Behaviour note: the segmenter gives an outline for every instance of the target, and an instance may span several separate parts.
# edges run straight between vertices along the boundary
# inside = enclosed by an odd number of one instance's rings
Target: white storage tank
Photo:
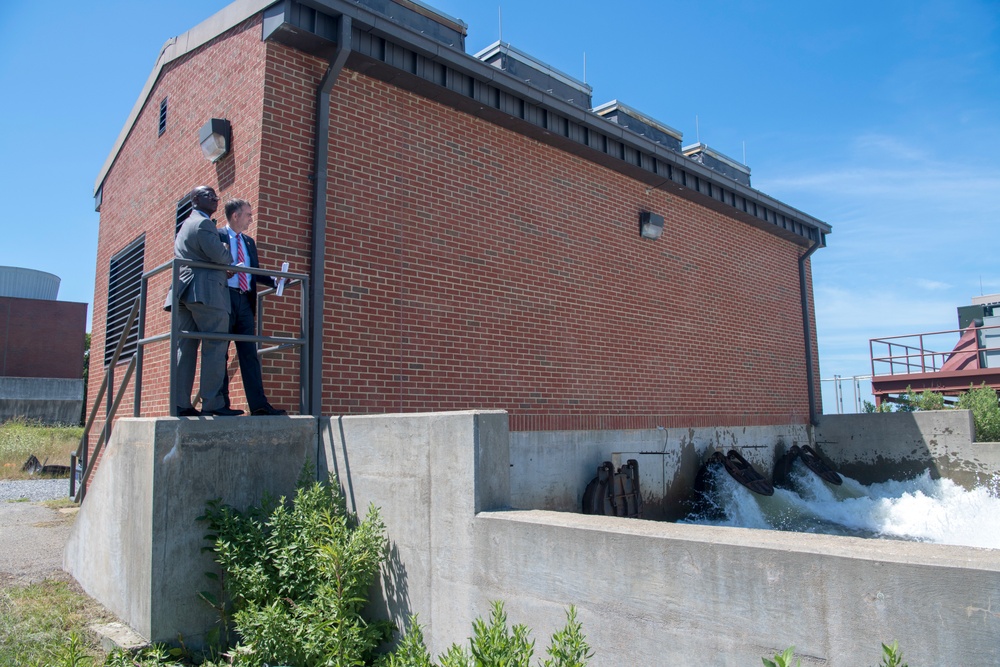
[[[60,278],[53,274],[36,270],[16,267],[0,266],[0,297],[12,297],[45,300],[56,300],[60,283]]]

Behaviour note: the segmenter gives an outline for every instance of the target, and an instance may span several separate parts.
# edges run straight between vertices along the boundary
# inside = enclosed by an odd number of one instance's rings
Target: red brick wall
[[[797,262],[802,248],[755,228],[510,131],[346,69],[332,91],[322,373],[324,414],[499,408],[510,410],[513,429],[586,428],[803,423],[809,418]],[[292,271],[308,272],[311,233],[312,157],[315,91],[327,63],[279,44],[259,42],[259,24],[252,22],[167,68],[105,185],[93,329],[95,349],[102,349],[108,258],[143,230],[147,230],[147,268],[171,258],[174,203],[191,187],[203,182],[257,203],[257,238],[264,267],[290,261]],[[274,405],[295,410],[298,403],[298,353],[290,353],[264,361],[265,387]],[[214,114],[233,120],[235,155],[214,166],[202,159],[196,145],[197,127]],[[165,344],[147,357],[143,415],[167,413]],[[299,333],[298,290],[268,303],[262,314],[266,334]],[[663,214],[667,230],[658,242],[638,237],[638,215],[642,208]],[[157,106],[164,94],[170,94],[172,136],[156,139]],[[154,308],[147,331],[166,331],[167,320]],[[151,294],[165,292],[165,280]]]
[[[57,378],[78,379],[82,377],[85,346],[85,332],[87,304],[81,303],[7,297],[0,297],[0,377]]]
[[[264,56],[260,20],[257,16],[165,67],[104,183],[99,236],[92,328],[92,350],[103,350],[107,309],[108,272],[111,257],[144,232],[146,236],[144,266],[147,272],[173,258],[176,203],[197,185],[214,186],[221,199],[215,218],[224,225],[223,203],[231,197],[257,201],[260,166]],[[168,414],[169,355],[166,343],[156,343],[145,348],[142,414],[147,417]],[[213,165],[202,156],[198,143],[199,128],[212,117],[229,119],[233,127],[231,153]],[[169,332],[169,318],[161,309],[169,283],[169,273],[163,273],[150,281],[145,335]],[[103,378],[103,368],[91,368],[88,397],[91,403]],[[160,101],[168,97],[167,128],[162,136],[158,136]],[[238,373],[231,383],[234,403],[242,404],[242,390]],[[119,415],[131,416],[133,408],[131,391],[119,408]],[[122,378],[123,370],[116,373],[116,382]]]
[[[755,228],[663,192],[533,140],[372,79],[345,70],[333,91],[329,207],[327,304],[323,409],[329,413],[505,408],[512,413],[512,428],[597,428],[805,422],[808,410],[797,261],[802,248]],[[643,208],[666,216],[665,236],[654,242],[638,237],[638,215]]]

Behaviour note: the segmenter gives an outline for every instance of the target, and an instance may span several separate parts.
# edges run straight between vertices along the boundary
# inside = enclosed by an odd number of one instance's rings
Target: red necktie
[[[240,240],[240,236],[238,233],[235,237],[237,248],[237,262],[241,264],[245,262],[245,256],[243,250],[243,246]],[[247,274],[240,272],[238,275],[238,279],[239,289],[244,292],[248,291],[249,287],[248,283]]]

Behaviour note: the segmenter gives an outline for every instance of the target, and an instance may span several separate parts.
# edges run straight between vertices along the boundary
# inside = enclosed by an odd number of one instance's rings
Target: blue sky
[[[1000,2],[989,0],[847,2],[731,1],[605,3],[592,1],[437,0],[428,4],[470,25],[465,49],[471,54],[496,41],[501,27],[504,41],[593,86],[595,105],[616,99],[683,132],[685,145],[698,141],[749,165],[753,187],[834,226],[826,247],[814,255],[814,278],[822,378],[869,373],[868,338],[957,328],[955,309],[980,293],[1000,293]],[[93,302],[98,221],[92,198],[94,182],[165,41],[195,25],[228,3],[216,0],[150,2],[49,2],[0,5],[0,91],[0,177],[12,199],[0,249],[0,264],[50,271],[62,277],[61,300]],[[832,383],[824,382],[824,410],[834,412]]]

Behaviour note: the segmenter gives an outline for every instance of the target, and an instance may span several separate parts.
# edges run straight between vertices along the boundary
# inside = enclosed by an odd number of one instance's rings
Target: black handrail
[[[261,298],[275,291],[272,287],[258,292],[257,335],[225,334],[178,330],[176,316],[180,266],[229,271],[233,268],[222,265],[175,258],[141,275],[140,294],[135,300],[111,360],[105,367],[105,373],[76,451],[71,457],[70,496],[80,503],[85,496],[87,484],[102,447],[110,441],[111,426],[130,380],[135,374],[135,386],[133,416],[140,417],[144,349],[146,345],[166,340],[170,341],[171,354],[169,391],[171,416],[176,416],[174,401],[176,348],[180,338],[268,343],[274,346],[257,350],[259,356],[296,347],[300,347],[300,412],[304,414],[311,403],[310,391],[309,362],[309,279],[308,275],[257,268],[239,267],[241,272],[287,279],[286,289],[301,285],[300,303],[302,318],[299,337],[262,335]],[[145,330],[149,279],[168,269],[172,270],[171,328],[169,332],[146,337]],[[92,456],[88,456],[88,439],[102,400],[109,389],[112,377],[131,330],[138,318],[138,339],[136,351],[130,360],[124,378],[106,412],[104,429],[95,446]],[[84,470],[79,489],[76,488],[76,465],[78,460]]]

